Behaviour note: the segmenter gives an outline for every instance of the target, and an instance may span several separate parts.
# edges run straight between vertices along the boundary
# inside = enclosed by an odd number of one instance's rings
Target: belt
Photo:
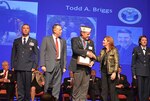
[[[56,59],[56,62],[59,62],[60,60],[61,59]]]

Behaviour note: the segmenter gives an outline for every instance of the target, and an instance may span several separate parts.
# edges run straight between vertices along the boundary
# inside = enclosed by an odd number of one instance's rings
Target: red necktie
[[[5,79],[6,76],[6,71],[7,73],[6,69],[3,76]]]
[[[84,49],[86,47],[86,43],[84,39],[83,41]]]
[[[56,39],[56,59],[59,55],[59,49],[57,37]]]

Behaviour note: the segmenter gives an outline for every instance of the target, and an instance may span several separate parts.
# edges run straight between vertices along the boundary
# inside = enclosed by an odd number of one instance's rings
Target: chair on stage
[[[40,101],[41,96],[44,94],[44,91],[41,92],[37,94],[35,94],[35,99],[36,101]]]
[[[8,100],[7,93],[6,89],[0,89],[0,101],[3,100]]]
[[[126,95],[122,94],[118,94],[118,99],[121,101],[126,101],[127,99]]]

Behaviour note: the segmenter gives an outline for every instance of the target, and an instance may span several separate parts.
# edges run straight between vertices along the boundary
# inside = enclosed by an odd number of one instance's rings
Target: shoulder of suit
[[[49,39],[54,37],[51,36],[46,36],[42,39],[44,40],[45,39]]]
[[[138,47],[134,47],[134,49],[141,49],[141,46],[136,46]]]
[[[79,39],[81,38],[79,37],[73,37],[72,40]]]
[[[18,37],[20,38],[17,38],[13,41],[16,42],[20,40],[22,40],[22,37]]]

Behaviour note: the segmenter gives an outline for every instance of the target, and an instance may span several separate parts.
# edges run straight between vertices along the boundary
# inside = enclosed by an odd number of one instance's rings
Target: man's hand
[[[66,72],[66,68],[63,68],[63,72]]]
[[[115,86],[117,87],[115,88],[124,88],[123,84],[119,84]]]
[[[134,75],[133,78],[136,79],[137,79],[136,75]]]
[[[94,54],[90,51],[88,51],[87,54],[88,57],[96,59],[94,58],[96,58],[95,54]]]
[[[4,78],[4,82],[7,83],[11,82],[10,81],[9,79]]]
[[[47,67],[43,66],[40,68],[45,72],[46,72],[46,68]]]
[[[12,68],[12,71],[14,71],[14,68]]]
[[[89,67],[92,67],[94,65],[94,61],[91,61],[89,65]]]

